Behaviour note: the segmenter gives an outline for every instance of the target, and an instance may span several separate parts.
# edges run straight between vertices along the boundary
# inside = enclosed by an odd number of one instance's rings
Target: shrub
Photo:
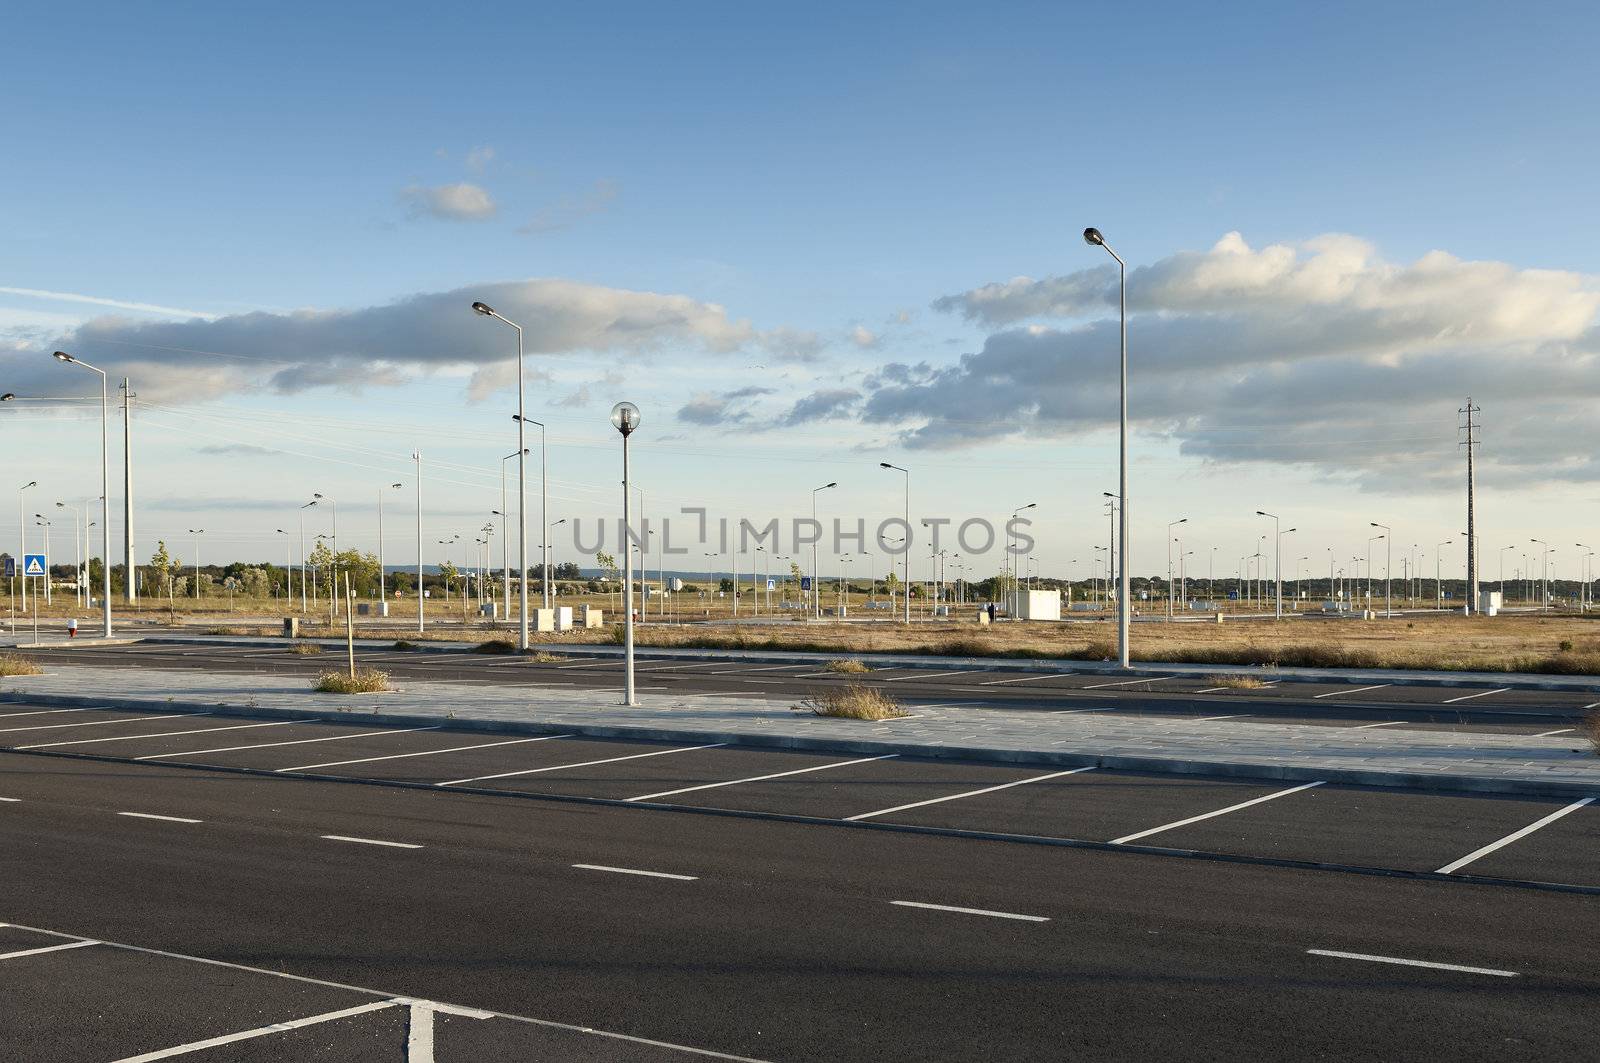
[[[1590,714],[1585,723],[1584,732],[1595,752],[1600,755],[1600,712]]]
[[[545,651],[539,651],[529,655],[529,660],[533,663],[551,664],[552,663],[561,663],[567,659],[564,655],[552,653]]]
[[[1215,686],[1231,689],[1257,689],[1264,686],[1263,680],[1249,676],[1233,676],[1218,680]]]
[[[1559,651],[1564,652],[1571,652],[1574,648],[1574,644],[1572,640],[1568,639],[1562,639],[1559,644]]]
[[[482,654],[501,655],[513,654],[516,650],[515,644],[505,639],[492,639],[480,643],[475,647],[473,652]]]
[[[872,670],[860,660],[852,659],[840,659],[829,662],[826,666],[826,671],[843,674],[864,674]]]
[[[43,669],[30,659],[21,655],[11,654],[0,654],[0,676],[18,676],[43,674]]]
[[[354,677],[343,671],[326,671],[320,674],[313,687],[316,692],[350,694],[380,692],[389,690],[387,673],[374,669],[367,668],[357,670]]]
[[[317,655],[323,653],[323,648],[320,644],[308,642],[297,642],[290,645],[289,652],[296,655]]]
[[[410,641],[401,639],[403,640],[398,640],[393,643],[392,649],[398,651],[408,651],[416,648],[416,644]]]
[[[826,690],[807,698],[793,708],[818,716],[876,721],[909,716],[891,696],[875,688],[855,684],[842,689]]]

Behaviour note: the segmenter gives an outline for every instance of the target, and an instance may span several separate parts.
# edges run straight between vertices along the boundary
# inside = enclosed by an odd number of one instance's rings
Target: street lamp
[[[904,561],[905,584],[904,589],[904,623],[910,624],[910,597],[911,583],[909,575],[909,566],[911,554],[911,541],[912,531],[909,521],[909,470],[886,462],[880,462],[880,467],[888,470],[899,471],[903,473],[905,489],[905,524],[907,528]]]
[[[1367,600],[1369,607],[1371,603],[1372,590],[1371,586],[1372,578],[1371,547],[1374,542],[1387,539],[1387,528],[1386,534],[1370,537],[1367,541]],[[1385,526],[1370,522],[1371,526],[1381,528]]]
[[[1013,511],[1007,525],[1007,543],[1003,558],[1003,574],[1010,571],[1009,592],[1012,600],[1007,609],[1008,618],[1016,619],[1020,610],[1014,557],[1011,547],[1014,540],[1011,530],[1011,523],[1022,512],[1035,508],[1037,503],[1031,502]]]
[[[1119,527],[1121,566],[1119,574],[1118,615],[1118,647],[1120,668],[1129,668],[1130,606],[1129,600],[1128,475],[1128,389],[1126,264],[1107,243],[1098,229],[1090,227],[1084,230],[1083,237],[1088,244],[1102,247],[1119,265],[1120,352],[1120,410],[1119,487],[1118,498],[1121,503],[1121,517]]]
[[[200,571],[200,536],[204,534],[204,529],[188,529],[189,533],[195,536],[195,581],[194,596],[197,601],[199,599]]]
[[[378,547],[380,602],[380,615],[387,616],[386,595],[386,570],[384,562],[383,509],[384,491],[380,489],[378,493]],[[402,489],[403,484],[399,482],[390,484],[388,489]]]
[[[1167,581],[1167,617],[1170,622],[1173,616],[1173,571],[1171,542],[1173,542],[1172,531],[1175,527],[1187,522],[1188,518],[1181,518],[1171,522],[1167,526],[1167,550],[1168,558]]]
[[[1580,557],[1580,613],[1586,613],[1588,600],[1590,577],[1592,570],[1592,558],[1595,552],[1585,544],[1575,543],[1578,548],[1588,552]]]
[[[527,450],[520,450],[509,455],[502,456],[501,462],[502,508],[494,512],[502,518],[502,564],[504,599],[504,611],[509,621],[511,609],[510,577],[508,552],[509,548],[509,537],[504,532],[504,524],[508,517],[508,505],[506,489],[506,461],[526,454]]]
[[[540,522],[545,531],[541,536],[542,540],[548,540],[548,490],[547,467],[547,441],[546,424],[527,418],[520,415],[513,415],[513,419],[539,428],[541,435],[541,491]],[[541,563],[543,575],[541,581],[543,608],[551,608],[551,586],[548,574],[548,557],[541,548]],[[641,561],[641,578],[643,578],[643,561]]]
[[[526,651],[529,646],[526,513],[526,472],[525,409],[523,377],[524,348],[522,327],[499,314],[482,301],[474,301],[471,310],[480,315],[495,318],[515,329],[517,336],[517,408],[519,479],[519,649]],[[627,686],[630,692],[628,704],[633,704],[631,670]],[[613,423],[617,413],[613,410]]]
[[[611,411],[611,423],[622,435],[623,479],[623,541],[621,545],[625,556],[624,588],[625,674],[624,705],[637,706],[634,676],[634,633],[632,576],[631,525],[631,494],[629,488],[629,438],[641,422],[640,411],[633,403],[624,401],[616,404]],[[526,594],[525,581],[522,592]],[[524,604],[524,624],[526,611]]]
[[[1436,611],[1442,610],[1442,584],[1441,571],[1442,551],[1443,547],[1454,544],[1452,539],[1436,544]]]
[[[62,351],[56,351],[53,356],[64,364],[75,365],[99,375],[102,387],[102,438],[101,471],[102,489],[101,493],[102,511],[102,596],[103,636],[108,638],[112,637],[112,624],[110,600],[110,541],[108,455],[108,431],[109,409],[107,394],[107,377],[103,370],[79,360],[72,355]],[[133,579],[130,571],[128,578]]]
[[[1550,605],[1549,574],[1548,570],[1550,547],[1546,541],[1532,537],[1530,541],[1544,547],[1544,552],[1541,564],[1541,580],[1542,584],[1541,599],[1541,609],[1548,609]]]
[[[292,609],[291,601],[293,586],[293,565],[292,540],[286,530],[279,528],[276,533],[285,536],[286,559],[285,574],[286,581],[284,603],[286,616]]]
[[[332,510],[332,543],[333,559],[330,574],[331,579],[330,588],[337,588],[338,582],[337,513],[337,503],[333,499],[314,492],[313,499],[319,502],[327,502]],[[333,599],[333,591],[330,589],[330,604]]]
[[[52,522],[36,512],[36,526],[44,528],[44,569],[45,601],[47,605],[52,601],[51,581],[50,570],[52,566],[51,532]]]
[[[814,617],[820,619],[820,602],[817,540],[812,542],[811,588],[812,610]],[[812,519],[819,540],[821,536],[821,529],[817,519],[817,495],[822,491],[838,487],[836,482],[832,482],[813,489],[812,494]]]

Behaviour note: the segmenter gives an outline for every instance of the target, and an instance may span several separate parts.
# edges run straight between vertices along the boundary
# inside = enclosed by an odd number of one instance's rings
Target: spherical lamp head
[[[611,411],[610,420],[614,427],[625,437],[630,435],[639,427],[642,418],[638,407],[630,402],[623,401],[616,404]]]

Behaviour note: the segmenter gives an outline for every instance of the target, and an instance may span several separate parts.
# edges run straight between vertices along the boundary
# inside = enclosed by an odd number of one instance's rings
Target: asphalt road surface
[[[160,713],[6,705],[0,715],[0,763],[0,981],[0,1058],[26,1060],[511,1060],[536,1059],[983,1060],[1089,1058],[1590,1058],[1600,1032],[1600,809],[1593,803],[887,758]]]
[[[1550,736],[1576,733],[1583,713],[1600,707],[1600,693],[1500,689],[1480,686],[1413,686],[1379,683],[1272,682],[1255,689],[1222,688],[1215,679],[1129,678],[1095,672],[924,667],[877,669],[865,675],[840,675],[823,670],[822,664],[764,664],[715,659],[642,659],[636,666],[641,689],[658,692],[741,694],[790,702],[826,686],[859,682],[882,687],[903,702],[1052,711],[1085,709],[1142,716],[1339,726],[1388,726]],[[359,649],[358,663],[379,668],[397,677],[506,686],[615,690],[621,687],[621,662],[614,657],[577,655],[558,663],[534,663],[521,657],[426,651]],[[341,651],[301,657],[286,648],[145,642],[132,645],[27,651],[32,657],[73,663],[247,673],[312,674],[344,660]]]

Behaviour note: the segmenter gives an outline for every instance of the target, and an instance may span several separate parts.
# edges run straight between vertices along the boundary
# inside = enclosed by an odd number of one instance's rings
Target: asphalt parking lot
[[[1412,686],[1395,683],[1276,682],[1265,677],[1261,686],[1244,689],[1221,686],[1215,679],[1110,676],[1102,673],[1053,670],[946,668],[883,668],[861,675],[836,675],[816,663],[766,664],[716,659],[643,659],[637,665],[639,688],[645,692],[723,694],[790,701],[821,689],[850,682],[880,686],[906,704],[1117,713],[1136,716],[1341,727],[1394,727],[1555,737],[1576,733],[1582,714],[1600,707],[1600,694],[1472,686]],[[621,686],[621,662],[616,657],[576,654],[557,663],[535,663],[515,655],[359,648],[358,663],[386,670],[396,677],[499,686],[611,690]],[[285,646],[232,646],[147,642],[124,646],[31,651],[44,662],[309,675],[343,661],[340,651],[300,657]]]
[[[446,790],[515,794],[822,820],[843,824],[875,824],[1197,852],[1252,859],[1471,876],[1600,889],[1600,808],[1592,796],[1574,800],[1404,791],[1337,785],[988,764],[894,756],[827,755],[709,744],[610,740],[572,736],[515,736],[433,727],[385,728],[330,722],[39,706],[0,704],[0,747],[14,752],[0,769],[0,800],[27,802],[31,797],[30,753],[81,754],[159,766],[242,769],[285,776],[397,783]],[[185,818],[183,798],[166,805],[122,812]]]

